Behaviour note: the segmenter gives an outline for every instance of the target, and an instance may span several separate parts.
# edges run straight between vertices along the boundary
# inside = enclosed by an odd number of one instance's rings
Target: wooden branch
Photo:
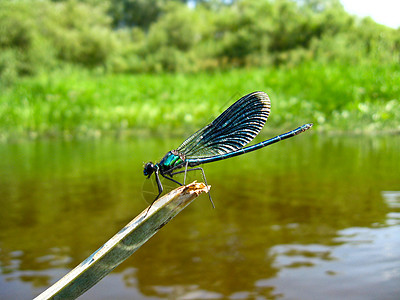
[[[75,299],[92,287],[132,254],[161,228],[190,203],[200,194],[209,191],[210,187],[196,181],[188,185],[179,187],[161,198],[154,203],[149,210],[147,208],[101,247],[75,268],[41,294],[35,298],[35,300],[50,299]]]

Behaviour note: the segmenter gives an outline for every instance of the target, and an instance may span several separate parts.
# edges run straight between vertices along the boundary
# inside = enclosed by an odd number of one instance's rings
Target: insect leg
[[[208,184],[206,178],[205,173],[203,169],[204,168],[198,167],[197,168],[187,169],[187,167],[184,171],[180,171],[170,174],[173,175],[179,174],[185,172],[185,176],[187,172],[192,171],[201,170],[205,184],[208,186]],[[215,206],[212,200],[212,196],[211,198],[210,192],[208,192],[209,198],[210,201],[213,207],[214,209],[215,207]]]
[[[184,178],[184,184],[185,186],[187,172],[188,168],[188,161],[186,161],[185,169]]]
[[[160,196],[161,195],[163,191],[163,187],[160,180],[159,175],[159,171],[157,168],[154,173],[155,174],[156,184],[157,182],[158,192],[159,192],[155,199],[153,201],[150,205],[146,212],[145,216],[144,216],[145,218],[147,214],[154,203]]]
[[[155,172],[156,183],[157,183],[159,193],[158,194],[154,201],[153,201],[151,205],[153,204],[155,200],[157,200],[163,191],[163,187],[159,177],[159,173],[158,168]]]
[[[185,185],[175,180],[174,179],[163,174],[161,174],[163,177],[180,185],[181,186]],[[171,176],[175,175],[177,173],[172,173]],[[182,172],[177,172],[180,173]]]

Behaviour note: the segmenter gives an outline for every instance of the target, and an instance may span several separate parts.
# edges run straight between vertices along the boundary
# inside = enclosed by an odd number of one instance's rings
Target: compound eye
[[[149,162],[150,163],[146,163],[144,167],[144,171],[143,172],[145,176],[148,176],[152,174],[154,170],[154,166],[153,163]]]

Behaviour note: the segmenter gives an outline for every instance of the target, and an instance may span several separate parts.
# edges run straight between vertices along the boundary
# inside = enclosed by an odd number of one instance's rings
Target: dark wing
[[[176,150],[184,155],[188,158],[195,158],[208,157],[228,153],[239,149],[243,147],[252,140],[253,140],[263,127],[270,113],[270,101],[268,95],[263,92],[254,92],[241,98],[233,104],[211,123],[198,131],[185,140]]]

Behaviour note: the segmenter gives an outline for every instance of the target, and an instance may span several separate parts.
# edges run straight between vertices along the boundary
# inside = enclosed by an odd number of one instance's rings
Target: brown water
[[[173,220],[132,256],[80,298],[83,299],[385,299],[400,299],[400,136],[370,137],[322,137],[310,134],[303,135],[239,157],[206,165],[205,169],[217,209],[212,209],[206,194],[200,197]],[[87,257],[147,206],[141,195],[144,178],[142,171],[143,162],[160,159],[167,151],[179,145],[180,140],[109,140],[74,142],[43,141],[0,145],[0,299],[29,299],[39,294]]]

